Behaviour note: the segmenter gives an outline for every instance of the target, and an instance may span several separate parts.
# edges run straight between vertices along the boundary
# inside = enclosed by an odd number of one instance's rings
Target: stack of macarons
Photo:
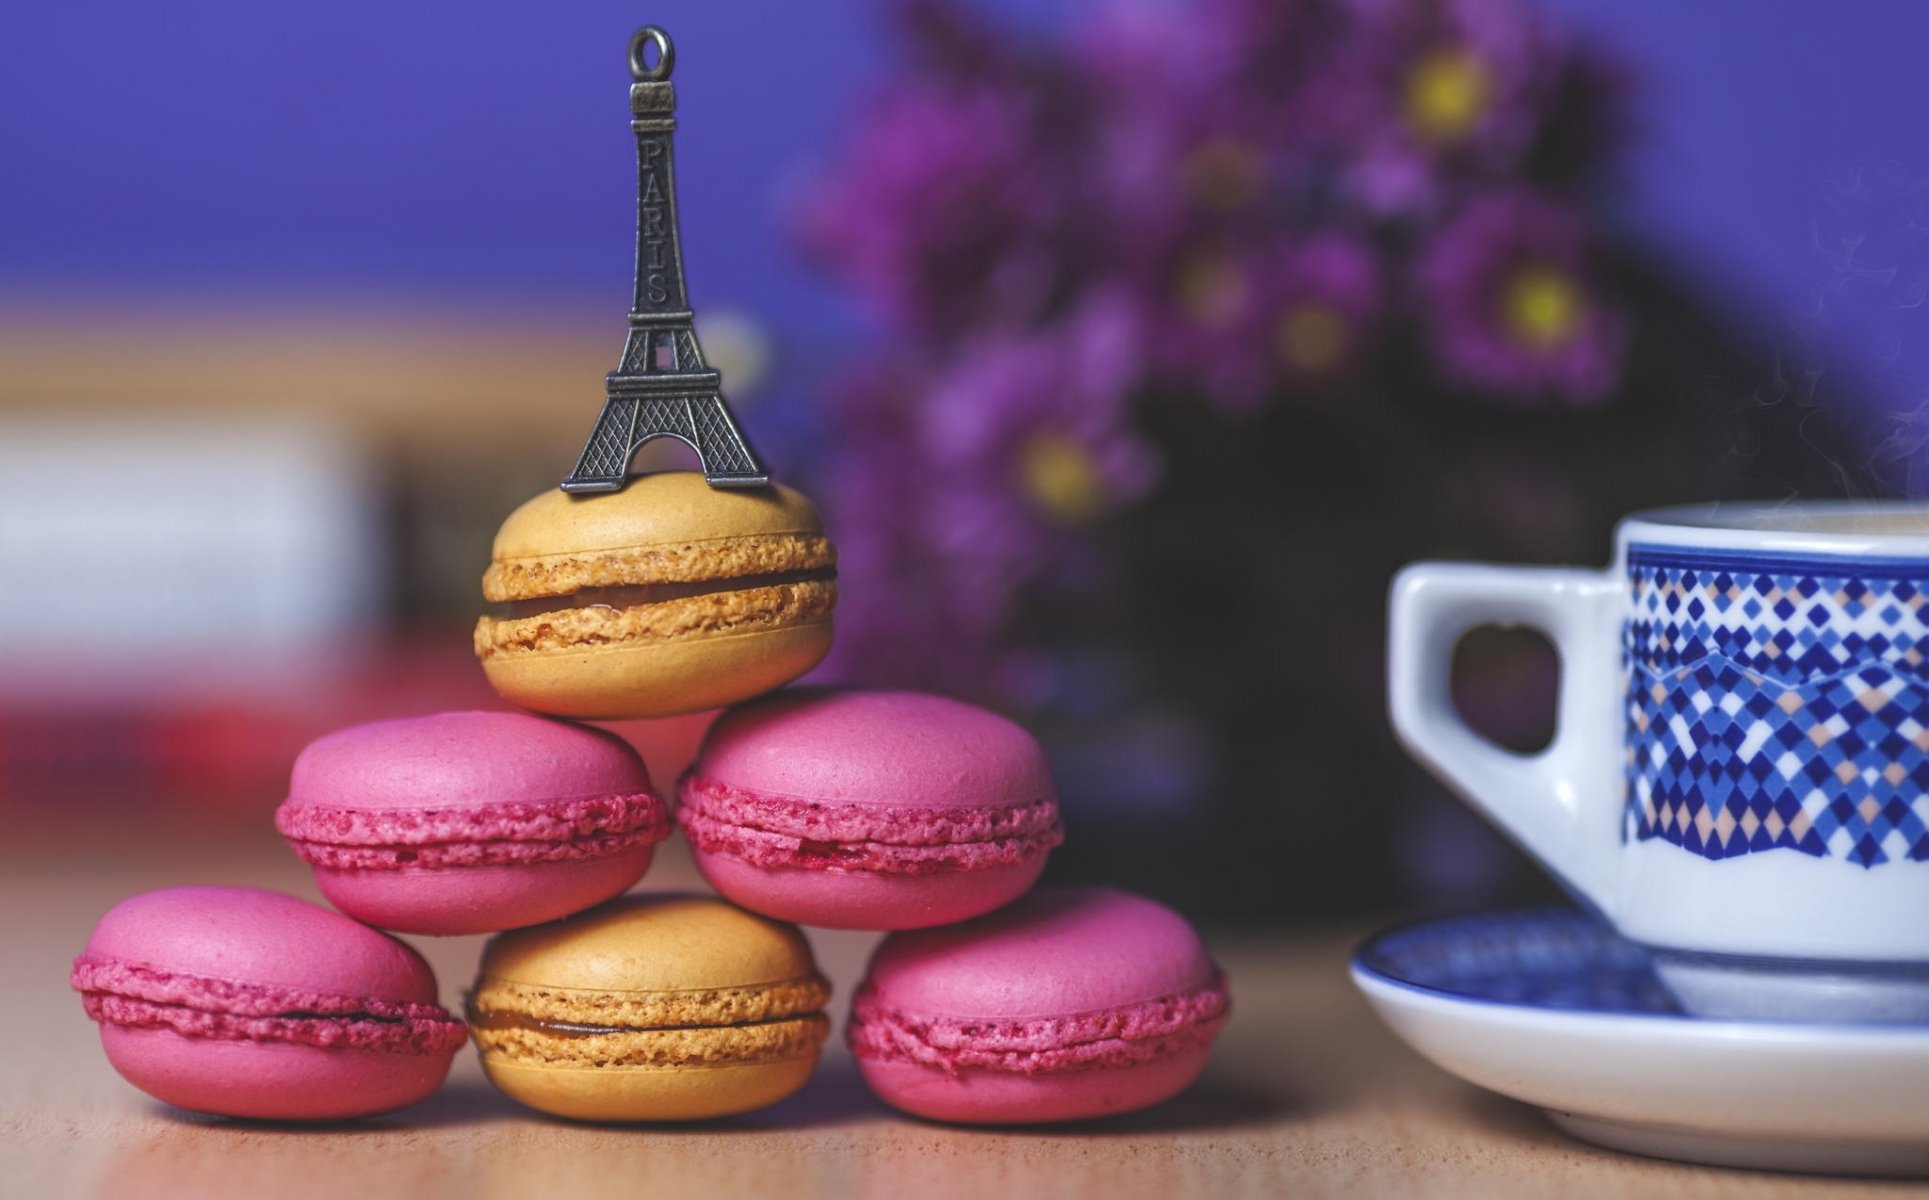
[[[318,739],[299,755],[275,823],[338,913],[287,896],[241,888],[177,888],[130,898],[105,916],[71,974],[114,1066],[134,1085],[179,1106],[236,1117],[325,1120],[387,1111],[422,1099],[439,1085],[466,1035],[500,1091],[543,1113],[600,1121],[694,1120],[750,1111],[794,1094],[811,1076],[829,1031],[829,989],[797,924],[888,932],[854,998],[845,1034],[865,1080],[890,1105],[937,1120],[1019,1124],[1087,1118],[1144,1107],[1174,1095],[1197,1077],[1229,1008],[1226,982],[1185,920],[1151,901],[1106,889],[1033,889],[1063,830],[1044,752],[1016,723],[953,699],[911,692],[790,687],[829,651],[836,557],[810,502],[790,489],[713,490],[694,472],[636,476],[623,491],[583,499],[547,492],[504,522],[483,588],[504,609],[477,624],[475,650],[497,691],[527,711],[442,713],[351,727]],[[571,719],[657,717],[724,706],[670,803],[627,741]],[[426,962],[392,934],[491,934],[462,1021],[442,1008]],[[718,897],[626,894],[677,825]]]
[[[852,1006],[846,1037],[868,1084],[887,1103],[919,1115],[951,1121],[1008,1124],[1089,1118],[1143,1107],[1177,1094],[1196,1078],[1229,1009],[1226,983],[1188,923],[1152,901],[1104,889],[1032,890],[1049,853],[1064,837],[1045,755],[1033,736],[1007,719],[954,700],[919,693],[804,688],[775,693],[729,709],[714,724],[679,787],[678,819],[705,878],[723,897],[754,913],[816,926],[887,931]]]

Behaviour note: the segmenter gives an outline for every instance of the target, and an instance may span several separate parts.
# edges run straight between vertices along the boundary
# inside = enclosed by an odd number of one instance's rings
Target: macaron
[[[1033,885],[1062,835],[1056,795],[1044,755],[1036,740],[1018,725],[996,714],[944,697],[905,691],[793,689],[732,708],[713,725],[680,785],[678,815],[704,877],[724,896],[754,912],[820,927],[883,930],[918,928],[964,920],[1010,903]]]
[[[1173,1097],[1196,1079],[1229,1012],[1229,986],[1184,918],[1153,901],[1112,889],[1041,889],[997,913],[953,927],[892,934],[877,948],[854,1002],[846,1034],[861,1074],[880,1099],[907,1112],[938,1120],[977,1124],[1024,1124],[1093,1118],[1140,1109]]]
[[[595,1121],[682,1121],[732,1115],[769,1105],[802,1088],[814,1069],[830,1026],[823,1009],[830,987],[817,970],[808,944],[796,927],[751,915],[712,897],[662,895],[626,898],[554,924],[498,935],[486,948],[468,1005],[473,1035],[489,1079],[513,1100],[552,1115]]]
[[[319,1121],[370,1115],[417,1103],[439,1087],[465,1037],[464,1026],[438,1004],[435,976],[419,954],[399,941],[337,913],[280,893],[233,887],[178,887],[136,895],[103,916],[69,976],[115,1069],[131,1084],[173,1106],[231,1117]]]
[[[478,620],[473,645],[489,680],[505,699],[533,711],[585,719],[657,717],[720,707],[772,690],[810,670],[829,652],[836,554],[812,502],[787,487],[713,489],[697,472],[675,471],[636,476],[619,492],[581,496],[550,490],[521,505],[500,527],[483,584],[484,597],[504,611]]]
[[[314,873],[323,895],[346,914],[368,923],[403,932],[446,935],[497,931],[565,917],[619,895],[641,878],[670,827],[667,806],[655,793],[643,761],[625,741],[605,731],[517,712],[452,712],[352,726],[324,736],[305,748],[294,763],[288,796],[276,813],[276,826]]]

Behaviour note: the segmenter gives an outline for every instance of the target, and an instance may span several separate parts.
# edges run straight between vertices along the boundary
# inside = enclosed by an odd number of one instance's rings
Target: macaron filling
[[[495,603],[568,596],[599,588],[650,587],[691,583],[746,587],[745,581],[766,577],[803,576],[834,568],[837,554],[828,539],[818,533],[774,533],[581,550],[551,554],[499,556],[486,571],[483,582],[484,598]]]
[[[816,1055],[829,1034],[829,1018],[821,1012],[761,1022],[730,1025],[665,1028],[599,1027],[479,1015],[473,1027],[481,1051],[500,1061],[530,1065],[602,1068],[613,1066],[657,1068],[697,1065],[740,1065],[781,1061]]]
[[[689,772],[680,784],[677,820],[699,852],[728,855],[756,866],[839,870],[915,876],[1013,865],[1033,860],[1061,844],[1064,836],[1055,800],[1048,797],[1014,805],[927,807],[821,801],[757,794]]]
[[[1129,1066],[1157,1060],[1211,1044],[1230,1012],[1230,994],[1223,974],[1217,974],[1204,986],[1138,1003],[1065,1016],[1015,1018],[954,1016],[914,1013],[893,1006],[869,984],[855,996],[847,1038],[854,1054],[875,1061],[912,1063],[953,1073],[965,1068],[1031,1074]]]
[[[619,1026],[590,1025],[557,1020],[549,1020],[518,1014],[486,1013],[478,1015],[474,1027],[488,1029],[522,1029],[568,1037],[600,1036],[636,1032],[636,1028]],[[765,1025],[780,1025],[798,1018],[774,1018],[766,1021],[744,1022],[728,1028],[746,1028]],[[709,1028],[722,1026],[695,1025],[674,1028]]]
[[[73,964],[69,983],[81,993],[86,1014],[96,1022],[129,1028],[166,1030],[189,1037],[244,1041],[290,1043],[328,1049],[349,1049],[420,1055],[451,1054],[467,1036],[465,1025],[437,1004],[403,1002],[233,981],[82,954]]]
[[[276,812],[276,826],[303,860],[315,866],[348,870],[427,869],[584,860],[612,856],[665,840],[671,827],[665,804],[650,792],[538,801],[496,801],[435,808],[361,807],[309,803],[284,805]]]
[[[602,645],[641,645],[666,643],[686,638],[720,637],[784,627],[807,626],[828,620],[836,603],[836,584],[830,577],[707,591],[677,599],[620,607],[606,604],[561,608],[545,603],[539,615],[516,618],[480,617],[474,635],[475,650],[485,660],[500,654],[567,652]]]
[[[594,608],[620,610],[681,600],[723,592],[835,581],[836,573],[832,566],[794,571],[692,581],[587,587],[569,594],[513,600],[502,606],[504,619],[514,620],[547,615],[567,610]]]
[[[498,981],[484,981],[466,1004],[476,1045],[488,1060],[537,1066],[580,1068],[718,1066],[782,1061],[816,1055],[829,1034],[829,1018],[820,1010],[831,994],[828,983],[817,975],[763,986],[671,992],[591,992]]]

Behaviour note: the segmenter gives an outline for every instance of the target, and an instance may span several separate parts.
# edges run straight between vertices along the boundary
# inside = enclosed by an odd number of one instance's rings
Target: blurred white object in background
[[[747,311],[725,307],[700,315],[695,320],[696,331],[710,365],[722,372],[725,395],[733,401],[756,393],[767,379],[773,353],[772,339],[764,323]]]
[[[163,419],[146,415],[73,419],[0,415],[0,697],[99,698],[104,690],[281,690],[297,682],[305,665],[324,662],[379,622],[383,591],[384,540],[376,485],[364,458],[338,430],[319,420],[285,417]]]

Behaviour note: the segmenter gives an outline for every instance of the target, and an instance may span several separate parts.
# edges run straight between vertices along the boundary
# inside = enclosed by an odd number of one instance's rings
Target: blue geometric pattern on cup
[[[1628,558],[1634,606],[1625,631],[1628,792],[1624,835],[1643,840],[1660,838],[1706,858],[1718,860],[1778,849],[1853,861],[1868,869],[1885,862],[1929,860],[1929,563],[1903,560],[1851,560],[1835,556],[1739,554],[1632,545]]]

